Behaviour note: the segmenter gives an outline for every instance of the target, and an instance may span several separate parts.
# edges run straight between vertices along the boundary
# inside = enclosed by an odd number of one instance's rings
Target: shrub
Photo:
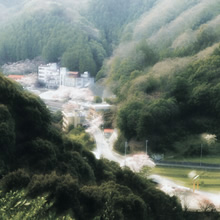
[[[30,181],[30,177],[28,173],[25,170],[21,169],[17,169],[19,170],[10,173],[3,177],[2,181],[1,179],[1,184],[4,191],[9,192],[7,191],[19,189],[26,187]]]
[[[102,103],[102,98],[98,96],[95,96],[94,98],[94,102],[97,103]]]
[[[33,176],[28,186],[28,194],[33,197],[41,194],[45,192],[50,192],[50,193],[54,192],[59,181],[61,181],[62,177],[57,175],[56,172],[52,172],[52,173],[44,175],[37,175],[39,174],[33,175]]]

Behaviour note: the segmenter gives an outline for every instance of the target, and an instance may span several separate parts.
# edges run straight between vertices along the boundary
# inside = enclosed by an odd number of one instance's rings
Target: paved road
[[[98,127],[101,125],[102,121],[101,122],[101,117],[98,117],[90,121],[90,127],[86,130],[91,134],[92,134],[96,142],[96,148],[93,152],[98,159],[102,157],[118,163],[122,166],[124,164],[125,158],[125,157],[113,151],[113,149],[114,135],[116,135],[116,134],[113,134],[113,138],[108,140],[105,137],[102,130]],[[116,139],[117,136],[115,136]]]
[[[149,157],[146,153],[140,153],[132,155],[121,155],[117,153],[113,150],[113,145],[114,143],[117,139],[117,134],[116,129],[113,133],[109,139],[104,137],[103,131],[98,127],[102,124],[102,120],[100,116],[91,121],[90,122],[90,127],[87,131],[92,134],[96,141],[96,148],[93,152],[98,159],[102,157],[108,159],[108,160],[117,162],[121,167],[127,166],[132,170],[135,172],[139,172],[143,166],[155,167],[154,166],[156,165],[154,163]]]

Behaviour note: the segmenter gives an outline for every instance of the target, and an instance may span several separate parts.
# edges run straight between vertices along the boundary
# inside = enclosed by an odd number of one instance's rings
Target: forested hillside
[[[80,2],[76,1],[58,1],[39,1],[34,0],[28,1],[0,2],[0,8],[2,12],[2,21],[0,24],[1,33],[0,40],[0,64],[26,59],[32,59],[38,56],[42,56],[46,62],[60,62],[62,66],[66,66],[71,70],[77,70],[81,72],[88,71],[95,75],[100,69],[105,58],[111,55],[114,48],[119,44],[122,34],[124,26],[136,19],[146,10],[153,6],[153,1],[145,1],[129,2],[122,0],[115,2],[113,0],[104,2],[99,0],[89,1],[85,0]]]
[[[37,97],[25,91],[18,85],[0,75],[0,146],[1,150],[0,161],[1,166],[0,171],[0,195],[1,193],[0,205],[1,215],[2,219],[55,219],[59,216],[69,216],[69,219],[137,219],[156,218],[161,219],[165,216],[172,219],[182,219],[183,213],[180,205],[177,201],[175,197],[170,197],[155,188],[154,184],[148,180],[144,179],[127,169],[122,170],[116,163],[102,159],[97,161],[93,154],[88,151],[88,147],[77,141],[72,141],[60,133],[52,124],[51,116],[44,103]]]
[[[71,70],[88,71],[99,80],[104,81],[116,95],[115,99],[110,101],[118,106],[115,121],[121,133],[115,147],[120,151],[123,142],[134,140],[141,143],[147,139],[149,144],[149,152],[174,152],[189,156],[198,155],[200,143],[206,143],[201,137],[202,133],[216,135],[216,140],[203,150],[203,155],[211,154],[220,155],[219,144],[220,132],[219,128],[220,116],[220,0],[135,0],[86,0],[82,1],[74,0],[20,0],[6,1],[0,0],[0,64],[34,58],[40,56],[47,62],[57,62]],[[154,184],[127,169],[123,169],[113,162],[104,159],[96,160],[93,154],[89,152],[91,142],[85,140],[77,141],[77,136],[71,140],[60,131],[58,126],[54,125],[56,120],[49,112],[42,100],[22,89],[22,87],[0,75],[0,211],[2,219],[55,219],[64,216],[71,219],[195,219],[192,213],[184,212],[176,198],[168,196],[156,189]],[[68,135],[73,137],[78,130]]]
[[[218,121],[218,92],[219,72],[220,12],[220,1],[178,1],[172,2],[167,0],[156,1],[148,11],[146,11],[137,19],[125,26],[121,35],[121,41],[119,45],[115,50],[113,56],[105,64],[97,75],[97,79],[107,77],[107,82],[111,87],[117,96],[117,101],[119,108],[117,115],[117,125],[121,131],[121,136],[116,146],[116,150],[123,151],[122,144],[125,140],[135,140],[141,142],[145,140],[149,140],[150,149],[154,152],[168,152],[170,151],[190,156],[199,155],[199,149],[200,143],[206,142],[200,137],[204,133],[215,134],[219,139]],[[216,145],[206,149],[205,154],[220,153],[212,148],[219,149],[217,141]]]
[[[42,56],[46,62],[61,62],[62,65],[67,67],[72,70],[78,70],[82,72],[89,70],[94,75],[101,66],[103,61],[106,56],[106,52],[101,41],[95,32],[95,31],[85,26],[85,30],[78,24],[71,24],[71,21],[63,14],[62,10],[54,10],[50,12],[38,12],[38,14],[32,15],[27,15],[27,17],[23,17],[7,28],[0,38],[0,51],[1,63],[12,62],[19,60],[32,59],[38,56]]]
[[[163,74],[157,74],[153,68],[148,74],[144,74],[135,69],[117,92],[120,102],[122,102],[118,115],[117,122],[119,127],[127,139],[136,138],[140,140],[149,138],[151,142],[151,149],[154,151],[161,151],[172,150],[181,151],[184,149],[174,149],[175,142],[182,141],[193,135],[198,135],[197,140],[202,142],[198,136],[204,133],[215,134],[218,138],[220,134],[218,129],[219,119],[219,111],[218,107],[219,93],[220,53],[220,47],[213,52],[213,54],[205,58],[193,61],[181,68],[175,66],[170,61],[171,68],[166,72],[162,70]],[[188,147],[184,146],[185,153],[191,156],[199,152],[199,143],[196,149],[193,149],[192,142]],[[162,68],[169,63],[168,59],[165,63],[161,62],[159,67]],[[212,149],[208,148],[206,153]],[[175,71],[171,70],[175,67]]]
[[[71,70],[88,71],[98,80],[104,78],[117,96],[117,100],[119,108],[117,119],[117,123],[122,135],[121,139],[133,139],[142,140],[147,138],[151,139],[152,150],[161,151],[174,149],[175,144],[190,135],[199,135],[204,132],[219,135],[217,124],[217,105],[214,101],[202,103],[202,98],[194,97],[204,90],[208,90],[212,97],[216,96],[213,87],[217,86],[219,69],[218,62],[218,50],[220,39],[220,4],[218,0],[185,1],[179,0],[174,1],[166,0],[125,1],[101,0],[82,1],[80,5],[77,1],[39,1],[34,0],[30,1],[0,1],[0,6],[4,16],[0,26],[1,30],[0,43],[0,63],[4,63],[33,58],[40,56],[47,62],[58,62]],[[200,79],[192,76],[196,74],[209,75]],[[214,82],[207,81],[210,75],[214,78]],[[182,93],[182,98],[178,97],[176,93]],[[202,110],[205,106],[209,106],[206,111]],[[198,99],[196,103],[194,99]]]
[[[81,72],[89,70],[94,76],[98,70],[99,70],[106,55],[106,50],[101,36],[98,30],[90,23],[79,14],[78,10],[66,8],[57,1],[50,5],[49,3],[37,2],[37,7],[33,0],[33,3],[29,2],[24,2],[24,7],[26,7],[23,12],[13,17],[7,26],[2,25],[0,41],[0,60],[1,64],[8,62],[12,62],[27,59],[32,59],[38,56],[42,56],[46,62],[61,62],[61,65],[68,67],[71,70],[77,70]],[[73,3],[71,7],[75,6]]]

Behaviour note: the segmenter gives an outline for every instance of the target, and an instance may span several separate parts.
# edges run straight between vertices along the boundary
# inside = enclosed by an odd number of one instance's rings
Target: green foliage
[[[63,9],[60,8],[58,13],[42,11],[38,11],[30,15],[26,15],[14,21],[12,25],[8,25],[4,30],[2,35],[0,38],[0,63],[12,62],[27,59],[32,59],[38,56],[42,56],[48,62],[57,62],[61,61],[62,64],[71,70],[77,70],[81,72],[88,71],[95,75],[101,67],[103,61],[106,56],[106,52],[102,44],[101,40],[92,35],[88,32],[82,30],[81,25],[74,24]]]
[[[70,175],[69,174],[60,176],[58,175],[54,172],[50,173],[52,174],[42,175],[34,175],[29,185],[28,186],[28,194],[33,197],[36,197],[37,195],[41,195],[46,193],[50,195],[49,197],[54,199],[54,207],[55,207],[57,211],[62,213],[67,210],[71,208],[72,208],[75,214],[78,214],[79,210],[78,192],[79,190],[78,181],[75,179]]]
[[[63,211],[72,208],[76,216],[78,216],[80,213],[80,203],[78,198],[79,188],[77,181],[73,179],[70,175],[66,175],[62,180],[62,182],[58,183],[56,187],[55,196],[55,207],[56,207],[58,211]]]
[[[90,166],[87,162],[86,159],[81,157],[79,153],[75,152],[69,152],[63,154],[61,159],[62,161],[58,170],[58,172],[65,173],[69,173],[76,178],[79,179],[80,182],[84,184],[93,184],[95,180],[94,172]]]
[[[188,136],[183,139],[183,140],[176,142],[175,143],[175,151],[177,156],[189,157],[200,157],[201,155],[201,146],[202,148],[202,154],[206,157],[209,155],[219,155],[220,151],[218,142],[209,143],[206,139],[204,139],[202,135],[191,135],[193,136]]]
[[[135,218],[143,219],[146,215],[145,205],[143,201],[132,193],[127,187],[120,185],[116,184],[113,182],[107,182],[99,187],[86,187],[82,188],[84,200],[89,201],[88,205],[92,203],[92,207],[85,207],[93,211],[89,213],[96,213],[97,207],[102,210],[98,215],[103,219],[137,219]],[[132,212],[133,209],[136,209],[135,213]]]
[[[89,149],[87,150],[92,150],[95,146],[95,144],[93,138],[87,133],[85,131],[83,127],[79,126],[79,127],[71,129],[68,134],[67,136],[73,141],[74,141],[75,144],[79,144],[81,147],[82,148]]]
[[[127,103],[120,109],[119,110],[118,114],[117,123],[118,126],[121,130],[126,138],[130,138],[137,135],[136,129],[138,121],[139,115],[140,117],[140,112],[143,106],[143,103],[139,101],[133,100],[131,100],[131,101]]]
[[[125,137],[124,138],[123,134],[120,133],[115,143],[114,144],[114,149],[119,152],[123,154],[125,153],[125,142],[127,141]]]
[[[31,141],[24,144],[20,150],[21,163],[29,167],[34,170],[44,171],[48,171],[52,170],[55,166],[57,162],[56,151],[56,146],[53,145],[50,141],[39,138],[36,138]],[[21,161],[25,158],[26,158],[25,163]]]
[[[40,195],[46,192],[53,192],[56,190],[57,184],[63,180],[64,178],[64,176],[60,176],[55,173],[57,172],[52,172],[52,173],[44,175],[40,174],[36,174],[32,177],[30,182],[28,186],[28,194],[33,197],[39,195]]]
[[[52,206],[52,202],[51,204],[47,204],[47,200],[46,197],[38,197],[35,199],[31,199],[31,200],[26,197],[26,193],[23,191],[11,191],[5,194],[1,193],[0,203],[1,217],[3,220],[10,219],[16,219],[20,220],[27,219],[38,219],[43,218],[48,219],[52,219],[52,217],[56,217],[50,212],[48,212],[49,208]]]
[[[119,42],[120,37],[122,33],[122,28],[121,28],[140,15],[145,11],[149,10],[153,5],[154,1],[150,0],[145,0],[143,1],[139,0],[135,1],[127,0],[118,0],[120,1],[112,0],[108,0],[104,2],[100,0],[95,0],[90,2],[90,12],[88,16],[96,25],[103,33],[109,45],[105,46],[108,48],[107,51],[111,52],[113,46]]]
[[[142,40],[137,46],[137,50],[142,52],[144,57],[144,66],[150,66],[156,63],[159,59],[158,55],[154,52],[152,48],[150,48],[150,47],[145,40]]]
[[[11,172],[3,177],[1,181],[1,185],[2,189],[6,192],[9,192],[11,190],[15,190],[19,189],[24,188],[27,186],[30,181],[30,176],[26,171],[22,169],[18,169],[17,171]]]
[[[48,197],[47,195],[41,196],[34,198],[29,198],[24,190],[19,190],[21,191],[11,191],[5,194],[1,192],[0,193],[0,207],[1,219],[4,220],[12,219],[21,220],[26,220],[31,219],[36,220],[40,219],[55,220],[63,219],[68,220],[75,220],[68,214],[59,216],[53,211],[51,209],[54,204],[53,202],[48,203]]]
[[[214,28],[210,27],[203,26],[197,31],[196,40],[188,45],[176,48],[175,50],[171,51],[170,52],[168,48],[166,51],[166,56],[169,57],[181,57],[194,55],[200,51],[210,46],[211,46],[219,41],[218,33]]]
[[[104,112],[103,113],[104,127],[105,128],[113,128],[114,126],[113,127],[114,122],[114,118],[116,113],[114,110],[108,110]]]
[[[12,116],[9,111],[6,105],[2,105],[1,103],[0,108],[0,147],[1,151],[5,153],[4,155],[6,156],[10,156],[9,155],[13,149],[15,142],[15,127],[14,122]],[[0,157],[4,156],[2,155],[2,153]]]
[[[132,80],[133,80],[144,74],[143,70],[147,68],[149,68],[153,65],[158,61],[158,56],[156,52],[149,46],[148,45],[146,41],[141,41],[141,43],[132,46],[130,50],[128,55],[126,57],[122,56],[116,56],[112,59],[111,64],[112,65],[107,67],[109,67],[108,71],[110,81],[112,81],[112,87],[113,91],[117,94],[120,99],[126,99],[127,91],[123,91],[129,89],[131,85]]]
[[[143,195],[144,199],[152,201],[151,202],[151,208],[153,213],[164,213],[159,216],[163,216],[162,219],[164,218],[173,219],[183,219],[181,210],[182,210],[181,206],[178,202],[177,199],[178,198],[174,196],[172,197],[164,196],[162,192],[160,190],[154,189],[150,188],[152,189],[145,190],[144,194]],[[160,201],[159,203],[156,201]]]
[[[55,123],[60,123],[62,119],[63,115],[62,117],[62,112],[60,111],[55,112],[52,116],[52,121]]]
[[[111,162],[106,159],[102,159],[97,161],[95,169],[95,174],[97,183],[100,184],[107,181],[115,181],[116,179],[116,172],[120,170],[120,168],[115,162]]]
[[[94,102],[97,103],[102,103],[102,98],[99,96],[95,96],[94,98]]]
[[[217,124],[219,120],[219,76],[218,76],[220,65],[219,60],[218,49],[216,49],[214,54],[202,60],[193,62],[185,69],[176,71],[173,75],[170,76],[165,85],[162,77],[159,78],[152,75],[144,76],[140,76],[136,79],[131,78],[132,81],[128,82],[119,90],[119,94],[124,92],[129,87],[128,96],[119,96],[123,102],[117,114],[117,124],[126,139],[137,138],[150,140],[152,151],[159,151],[174,150],[175,141],[180,141],[189,135],[200,134],[206,132],[219,136],[219,130]],[[197,155],[197,151],[190,151],[189,155]],[[124,149],[119,147],[122,142],[118,141],[117,145],[117,149]]]
[[[52,118],[44,103],[37,97],[22,90],[21,86],[0,76],[0,129],[1,163],[5,168],[1,174],[9,174],[0,180],[5,189],[9,190],[14,188],[27,186],[28,195],[32,196],[32,200],[25,196],[25,202],[21,196],[11,205],[0,205],[5,214],[5,219],[10,219],[12,215],[24,219],[57,219],[55,214],[58,210],[61,215],[67,212],[78,219],[181,219],[182,213],[180,205],[175,197],[170,197],[155,188],[153,184],[127,169],[122,170],[116,163],[102,159],[98,161],[88,150],[94,143],[87,134],[79,128],[72,129],[68,135],[72,140],[62,136],[50,123],[59,121],[59,116]],[[133,44],[129,50],[125,50],[123,56],[112,57],[111,68],[102,67],[97,78],[110,74],[110,81],[114,82],[114,90],[118,96],[117,101],[121,101],[117,119],[117,123],[122,133],[119,139],[118,149],[124,149],[124,140],[134,138],[144,139],[148,138],[152,150],[164,151],[173,149],[173,144],[190,134],[196,134],[206,131],[220,135],[219,124],[219,111],[220,107],[219,98],[220,91],[219,72],[219,50],[216,48],[215,54],[198,62],[194,62],[186,69],[177,71],[166,79],[166,86],[163,82],[166,76],[160,77],[157,73],[146,76],[151,67],[158,61],[158,52],[145,40]],[[14,61],[41,55],[49,62],[59,62],[70,69],[82,72],[89,70],[94,75],[101,68],[104,58],[109,55],[122,36],[124,40],[132,39],[133,31],[126,36],[122,33],[125,26],[153,6],[155,1],[142,0],[134,1],[129,0],[109,1],[93,0],[90,5],[89,22],[80,19],[80,25],[62,10],[56,7],[47,13],[44,11],[26,15],[4,29],[0,38],[0,52],[1,62]],[[192,54],[213,44],[217,39],[215,30],[207,29],[201,29],[198,33],[196,42],[194,42],[193,51],[186,49],[182,54]],[[210,19],[207,14],[203,21],[195,22],[195,28]],[[13,195],[9,193],[6,200],[1,200],[0,204],[10,202],[9,196],[13,199]],[[170,23],[176,16],[171,13],[167,19]],[[108,127],[112,121],[112,116],[107,115]],[[89,27],[90,22],[95,22],[97,29]],[[150,32],[157,31],[157,27],[153,30],[149,28]]]

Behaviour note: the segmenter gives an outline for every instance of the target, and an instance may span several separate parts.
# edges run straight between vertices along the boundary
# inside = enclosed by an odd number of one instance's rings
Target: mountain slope
[[[1,63],[39,56],[43,56],[47,62],[60,62],[62,66],[67,66],[70,70],[89,71],[99,79],[104,77],[118,97],[118,104],[123,106],[128,100],[137,99],[141,102],[140,109],[144,108],[149,101],[166,97],[172,98],[166,94],[170,92],[170,82],[164,78],[175,79],[175,74],[184,72],[191,65],[195,65],[190,61],[195,61],[206,57],[214,60],[212,53],[220,41],[220,4],[218,0],[199,0],[186,1],[178,0],[174,2],[170,0],[120,1],[109,0],[105,1],[98,0],[84,1],[80,4],[76,1],[33,1],[17,1],[13,4],[0,4],[7,10],[17,10],[16,5],[23,9],[20,12],[13,14],[7,26],[1,26],[2,33],[0,39],[0,59]],[[148,134],[141,134],[133,127],[134,134],[128,136],[144,139]],[[173,143],[179,139],[174,135],[169,143]],[[175,98],[168,103],[176,106]],[[203,131],[208,132],[211,126],[207,127]],[[186,78],[186,87],[190,83]],[[132,119],[128,127],[133,126]],[[122,132],[127,132],[122,128],[119,122]],[[218,73],[218,65],[215,69]],[[217,134],[217,131],[210,130]],[[136,112],[135,116],[140,113]]]
[[[81,72],[89,70],[94,76],[99,69],[106,55],[106,53],[98,30],[94,28],[94,26],[80,14],[83,6],[81,3],[79,7],[78,1],[66,1],[62,2],[56,1],[53,2],[49,1],[23,1],[22,10],[15,15],[12,15],[9,22],[2,26],[0,41],[0,61],[2,64],[6,62],[12,62],[29,58],[32,59],[38,56],[43,56],[47,62],[61,62],[63,66],[67,66],[70,70],[77,70]],[[7,8],[8,12],[13,9]],[[14,9],[18,9],[15,6]]]
[[[152,8],[141,16],[135,21],[128,24],[121,36],[121,42],[114,52],[112,57],[105,64],[97,76],[97,79],[107,77],[107,82],[116,94],[119,107],[117,119],[117,124],[121,131],[123,136],[120,140],[130,140],[135,139],[141,142],[147,139],[151,146],[151,150],[161,152],[171,151],[185,154],[188,150],[190,156],[195,156],[199,148],[197,143],[204,141],[200,136],[203,133],[207,133],[216,134],[219,139],[219,131],[217,127],[218,117],[218,111],[216,107],[217,101],[215,98],[217,90],[214,92],[212,87],[217,88],[219,68],[219,57],[220,25],[219,19],[220,9],[219,1],[176,1],[163,0],[156,1]],[[182,147],[190,138],[194,139],[195,146],[191,146],[192,152],[185,146],[185,150],[181,150],[177,145]],[[219,154],[216,144],[212,150],[207,150],[206,154]],[[205,74],[200,81],[193,75],[197,73],[199,75]],[[202,97],[198,98],[203,91],[205,101],[202,101]],[[206,94],[209,98],[209,102],[205,98]],[[204,108],[209,110],[203,112]],[[181,98],[176,96],[181,94]],[[117,143],[116,147],[121,145]],[[210,82],[211,75],[213,78]]]
[[[16,219],[24,219],[24,216],[31,216],[35,219],[49,218],[52,212],[53,219],[67,215],[74,219],[101,219],[107,217],[111,219],[137,219],[156,218],[162,215],[167,215],[172,217],[170,218],[180,219],[183,214],[181,207],[175,197],[170,197],[155,188],[155,186],[149,180],[144,179],[127,169],[122,169],[115,163],[102,159],[97,161],[93,154],[88,151],[80,142],[70,140],[63,135],[51,125],[51,117],[44,103],[37,97],[25,91],[17,84],[0,75],[0,152],[0,189],[1,199],[0,201],[1,213],[6,219],[10,219],[16,216]],[[11,197],[11,190],[17,190]],[[36,208],[36,204],[41,204],[41,208]],[[32,210],[36,211],[35,216]],[[3,202],[5,197],[7,202]]]

